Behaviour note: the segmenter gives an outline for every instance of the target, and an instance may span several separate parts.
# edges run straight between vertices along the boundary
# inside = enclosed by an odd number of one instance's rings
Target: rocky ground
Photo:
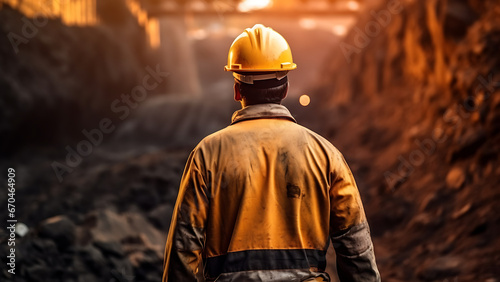
[[[500,68],[498,50],[500,39],[500,5],[495,1],[450,1],[395,1],[372,8],[379,17],[390,15],[386,22],[367,11],[344,39],[333,47],[318,79],[310,82],[312,99],[310,107],[298,107],[290,101],[286,103],[300,122],[327,137],[345,154],[360,187],[372,231],[378,263],[384,281],[498,281],[500,275],[499,208],[500,96]],[[226,123],[234,107],[226,100],[215,99],[208,104],[153,96],[127,120],[112,119],[117,130],[78,162],[64,146],[76,149],[83,135],[71,129],[95,128],[102,117],[110,116],[109,104],[140,81],[152,55],[147,49],[133,54],[113,37],[108,37],[113,27],[105,26],[94,29],[67,28],[52,20],[50,25],[21,50],[24,56],[14,56],[7,36],[0,36],[0,67],[2,156],[0,169],[5,172],[9,166],[16,169],[16,218],[28,227],[28,233],[18,232],[16,240],[16,275],[14,280],[3,266],[0,280],[8,281],[159,281],[165,240],[181,174],[190,149],[201,137]],[[3,34],[23,27],[13,25],[17,16],[13,10],[0,10],[0,29]],[[80,163],[58,180],[52,167],[55,161],[64,164],[72,161]],[[0,233],[0,260],[6,265],[8,230],[1,228]],[[127,63],[126,67],[108,69],[115,80],[102,79],[99,71],[107,66]],[[77,47],[82,37],[97,47],[98,52]],[[99,65],[87,64],[81,72],[76,67],[89,60],[103,63]],[[179,113],[188,113],[192,120],[178,120]],[[2,193],[0,202],[5,203],[8,195]],[[61,36],[67,39],[65,44],[58,44]],[[376,32],[373,20],[381,25]],[[93,87],[91,91],[80,92],[86,87]],[[0,181],[7,182],[3,172]]]
[[[66,177],[63,183],[51,180],[54,172],[44,162],[51,161],[46,159],[37,159],[37,164],[23,165],[24,161],[20,159],[12,165],[17,171],[17,179],[23,182],[17,184],[16,199],[17,217],[31,229],[26,236],[17,239],[16,281],[158,281],[161,275],[164,244],[176,195],[176,190],[187,152],[142,152],[129,156],[109,154],[109,149],[104,153],[99,152],[81,164],[81,168]],[[2,257],[7,254],[6,244],[2,244]],[[42,186],[44,193],[39,193]]]

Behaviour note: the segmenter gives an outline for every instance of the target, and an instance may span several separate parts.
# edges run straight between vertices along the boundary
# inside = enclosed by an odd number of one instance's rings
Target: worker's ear
[[[242,99],[239,87],[237,83],[234,83],[234,100],[238,102],[242,100]]]
[[[285,90],[283,95],[282,96],[282,100],[285,99],[288,93],[289,86],[289,82],[287,82],[286,86],[286,90]]]

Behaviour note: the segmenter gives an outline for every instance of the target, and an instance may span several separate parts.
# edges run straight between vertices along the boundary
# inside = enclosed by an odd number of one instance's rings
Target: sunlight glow
[[[309,105],[310,103],[310,97],[307,95],[301,95],[299,99],[299,103],[303,106],[304,106],[304,107]]]
[[[347,27],[344,25],[335,25],[332,27],[332,31],[335,35],[340,36],[344,36],[347,32]]]
[[[188,37],[195,40],[202,40],[208,37],[209,35],[206,29],[194,29],[196,30],[192,30],[188,31]]]
[[[349,1],[348,3],[347,1],[347,5],[346,3],[348,9],[351,10],[355,11],[359,10],[360,6],[358,2],[356,1]]]
[[[308,18],[301,18],[299,22],[300,27],[303,29],[309,30],[314,29],[317,27],[317,23],[314,19]]]
[[[245,0],[238,5],[238,10],[242,12],[248,12],[254,10],[262,9],[267,7],[271,5],[273,1],[269,0]]]

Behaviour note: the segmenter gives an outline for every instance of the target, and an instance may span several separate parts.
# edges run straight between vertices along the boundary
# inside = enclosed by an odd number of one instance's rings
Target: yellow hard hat
[[[228,62],[224,69],[225,71],[242,72],[287,72],[291,70],[296,69],[297,65],[293,61],[290,47],[285,39],[278,33],[272,29],[261,24],[255,24],[252,28],[248,28],[234,40],[229,50],[228,57]]]

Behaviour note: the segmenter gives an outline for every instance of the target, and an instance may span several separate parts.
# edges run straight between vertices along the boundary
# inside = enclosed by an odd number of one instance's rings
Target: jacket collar
[[[296,123],[296,121],[292,116],[289,111],[285,106],[277,104],[268,103],[268,104],[251,105],[244,108],[235,112],[232,117],[231,125],[244,120],[266,118],[282,118],[290,120]]]

